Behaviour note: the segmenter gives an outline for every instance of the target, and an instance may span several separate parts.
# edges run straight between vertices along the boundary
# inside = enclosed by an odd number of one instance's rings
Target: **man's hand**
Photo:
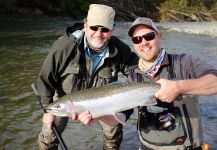
[[[88,125],[89,126],[95,123],[97,120],[92,118],[92,116],[90,112],[88,111],[84,111],[86,112],[83,112],[78,115],[74,114],[71,116],[72,120],[75,120],[73,121],[77,120],[84,124],[84,125]]]
[[[43,116],[43,120],[42,118],[43,123],[47,126],[48,129],[52,130],[52,124],[55,122],[56,118],[55,116],[49,113],[44,113]]]
[[[90,112],[88,111],[86,111],[79,114],[80,115],[75,115],[75,114],[71,116],[71,117],[73,121],[77,120],[84,124],[85,125],[91,126],[91,125],[100,120],[101,121],[110,126],[116,126],[120,123],[116,121],[116,120],[112,115],[104,116],[96,118],[92,118],[92,116]]]
[[[171,103],[171,102],[175,100],[178,95],[181,94],[179,89],[178,82],[176,81],[164,79],[161,79],[156,82],[161,85],[161,87],[159,91],[155,93],[155,97],[163,102]]]

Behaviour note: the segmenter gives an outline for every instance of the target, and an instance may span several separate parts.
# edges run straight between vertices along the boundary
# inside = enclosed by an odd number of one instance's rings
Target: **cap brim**
[[[138,25],[131,26],[128,31],[128,34],[131,38],[134,31],[137,26],[142,25],[140,24],[136,24]]]
[[[132,26],[131,26],[128,31],[128,34],[131,38],[132,36],[132,35],[135,30],[135,28],[142,25],[157,32],[159,31],[157,31],[152,27],[146,24],[137,24]]]

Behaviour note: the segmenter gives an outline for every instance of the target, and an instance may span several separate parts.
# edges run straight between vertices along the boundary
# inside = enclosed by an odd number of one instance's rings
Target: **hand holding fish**
[[[71,120],[75,120],[73,121],[77,120],[84,124],[85,125],[91,126],[93,124],[97,121],[97,119],[93,119],[91,113],[88,111],[86,111],[79,114],[80,115],[73,114],[71,118],[73,119]]]
[[[48,129],[52,130],[52,125],[54,121],[55,123],[56,117],[56,116],[49,113],[44,113],[43,115],[43,119],[42,120],[44,124],[48,127]]]
[[[109,115],[96,118],[92,118],[92,116],[90,112],[88,111],[86,111],[79,114],[80,115],[73,114],[71,118],[72,118],[73,121],[77,120],[84,124],[85,125],[91,126],[91,125],[100,120],[101,121],[102,121],[107,124],[111,126],[115,126],[120,123],[117,121],[116,120],[112,115]]]
[[[161,101],[168,102],[168,103],[173,101],[177,96],[181,94],[188,95],[201,95],[205,96],[208,95],[212,95],[217,94],[217,86],[216,81],[217,83],[217,78],[215,75],[210,74],[206,75],[197,79],[179,80],[175,80],[177,81],[171,80],[161,79],[156,82],[161,85],[161,86],[160,90],[155,93],[155,97],[161,100]]]
[[[160,100],[164,102],[170,103],[174,100],[175,100],[178,95],[181,94],[177,81],[164,79],[161,79],[156,82],[161,85],[161,86],[160,90],[155,93],[155,97]]]

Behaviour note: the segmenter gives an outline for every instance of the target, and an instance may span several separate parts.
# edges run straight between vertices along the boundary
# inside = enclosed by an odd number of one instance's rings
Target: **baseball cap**
[[[98,25],[103,26],[111,30],[113,29],[114,19],[115,14],[115,10],[111,7],[105,5],[99,4],[91,4],[89,7],[89,9],[87,17],[87,22],[89,26],[94,26]]]
[[[132,24],[129,29],[128,32],[128,34],[131,38],[132,36],[132,35],[136,27],[140,25],[143,25],[149,28],[155,30],[158,34],[159,32],[156,26],[150,18],[140,17],[138,17]]]

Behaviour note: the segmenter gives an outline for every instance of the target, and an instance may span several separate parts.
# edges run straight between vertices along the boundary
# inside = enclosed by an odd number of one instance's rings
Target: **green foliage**
[[[77,19],[86,16],[87,11],[90,3],[94,3],[96,1],[92,0],[30,0],[5,0],[3,1],[4,0],[0,1],[0,5],[2,9],[0,11],[1,14],[7,12],[12,12],[24,14],[34,14],[35,11],[35,14],[37,10],[39,10],[44,14],[50,16],[64,16],[76,18]]]
[[[82,18],[86,16],[87,14],[88,8],[90,3],[94,1],[92,0],[87,0],[89,1],[85,0],[87,1],[83,0],[64,0],[63,7],[64,5],[63,9],[65,14],[74,18]]]
[[[1,0],[0,2],[0,6],[1,10],[0,8],[0,14],[5,14],[10,13],[14,11],[15,11],[16,7],[16,0],[3,0],[5,1]]]
[[[207,10],[208,7],[205,4],[205,0],[166,0],[165,2],[160,4],[159,11],[160,9],[159,14],[162,20],[174,20],[179,21],[183,20],[192,21],[207,21],[212,20],[212,18]]]

